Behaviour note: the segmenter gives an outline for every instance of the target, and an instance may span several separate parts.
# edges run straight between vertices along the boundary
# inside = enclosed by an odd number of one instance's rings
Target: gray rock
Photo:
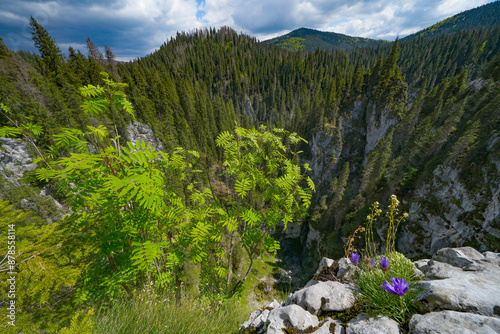
[[[386,316],[382,316],[370,317],[364,314],[360,314],[354,319],[350,321],[347,325],[346,334],[400,334],[399,325],[393,320]]]
[[[353,288],[349,285],[338,282],[330,281],[323,282],[317,281],[310,281],[306,287],[296,292],[286,300],[286,305],[296,304],[313,314],[318,314],[321,310],[326,311],[342,311],[350,308],[354,305],[355,299],[353,292]]]
[[[482,261],[483,262],[488,262],[497,263],[499,266],[500,264],[500,253],[495,253],[487,251],[489,252],[483,252],[484,258]]]
[[[350,259],[346,258],[343,258],[339,260],[339,269],[336,277],[344,281],[349,281],[354,279],[355,278],[356,266],[352,263]]]
[[[319,274],[321,271],[323,267],[330,267],[334,262],[334,260],[324,257],[323,257],[320,262],[318,266],[318,268],[315,273],[315,275]]]
[[[281,307],[281,305],[276,299],[272,299],[274,300],[265,308],[268,309],[273,309]]]
[[[27,143],[19,139],[5,138],[0,138],[1,143],[0,152],[0,176],[2,176],[10,182],[17,182],[23,175],[27,171],[32,171],[36,169],[36,165],[31,163],[33,160],[29,152]]]
[[[248,329],[253,329],[251,328],[259,329],[264,326],[265,322],[267,319],[270,312],[270,311],[266,309],[264,310],[259,310],[253,311],[250,315],[249,319],[241,325],[239,329],[242,331]]]
[[[484,259],[484,255],[474,249],[470,247],[462,247],[460,248],[445,248],[438,250],[432,258],[434,260],[450,264],[457,267],[464,268],[474,263],[474,260],[479,260]]]
[[[297,305],[289,305],[282,307],[278,308],[271,311],[268,317],[265,325],[264,330],[267,330],[266,334],[283,334],[283,330],[288,323],[293,327],[299,329],[304,330],[310,327],[317,327],[319,324],[318,318],[306,311],[301,307]]]
[[[435,310],[450,310],[475,313],[492,317],[495,313],[494,309],[500,305],[500,269],[498,257],[493,253],[488,253],[488,258],[470,248],[459,248],[457,249],[445,249],[439,252],[436,257],[449,263],[445,263],[434,260],[427,261],[427,265],[421,267],[425,274],[425,279],[422,283],[423,291],[414,303],[423,312],[431,312]]]
[[[339,320],[334,320],[330,318],[326,318],[324,323],[320,326],[321,327],[312,333],[317,334],[342,334],[346,333],[344,328]],[[331,328],[332,324],[336,326],[334,326],[334,332],[330,331],[330,326]]]
[[[423,259],[413,262],[414,266],[418,269],[422,271],[425,271],[425,268],[427,268],[429,260],[430,262],[431,260],[429,259]]]
[[[127,126],[127,132],[128,138],[131,143],[135,145],[136,142],[142,140],[149,144],[156,149],[160,151],[164,151],[164,147],[159,139],[155,138],[154,133],[151,128],[147,125],[139,122],[134,121]]]
[[[263,309],[257,310],[251,313],[250,318],[239,327],[241,331],[248,329],[254,328],[258,330],[262,330],[265,325],[271,310],[281,307],[280,303],[274,299],[272,302]]]
[[[410,321],[410,333],[415,334],[425,334],[429,333],[438,334],[453,334],[457,333],[466,334],[491,334],[500,333],[500,319],[492,317],[483,316],[475,314],[450,311],[444,311],[440,312],[434,312],[422,315],[414,315]]]

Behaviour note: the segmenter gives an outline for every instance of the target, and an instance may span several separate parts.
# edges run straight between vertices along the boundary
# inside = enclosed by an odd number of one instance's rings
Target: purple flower
[[[383,285],[380,287],[392,294],[396,294],[397,295],[402,296],[408,291],[410,282],[406,282],[403,278],[397,278],[391,277],[390,279],[392,283],[392,285],[387,282],[388,281],[383,281]]]
[[[384,257],[382,257],[380,258],[381,264],[381,268],[384,270],[389,270],[389,262],[388,258]]]
[[[270,291],[272,289],[268,286],[266,286],[264,290],[264,291],[267,295]]]
[[[371,260],[369,263],[372,269],[373,267],[374,269],[374,267],[376,263],[376,261],[375,260]]]
[[[357,264],[358,261],[360,257],[361,256],[356,253],[352,253],[351,256],[351,260],[353,264]]]

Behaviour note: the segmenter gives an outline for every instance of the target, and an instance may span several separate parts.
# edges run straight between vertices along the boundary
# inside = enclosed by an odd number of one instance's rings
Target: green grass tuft
[[[230,300],[223,304],[215,305],[210,305],[192,297],[183,297],[180,301],[176,301],[175,297],[170,295],[159,295],[143,292],[133,299],[114,303],[109,309],[102,308],[94,315],[94,334],[125,334],[132,333],[155,334],[159,333],[168,334],[175,334],[182,333],[186,334],[238,333],[239,326],[247,319],[249,313],[244,304],[234,300]]]

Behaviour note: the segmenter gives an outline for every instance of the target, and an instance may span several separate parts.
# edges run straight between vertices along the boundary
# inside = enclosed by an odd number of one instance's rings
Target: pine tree
[[[30,19],[30,25],[32,33],[32,36],[34,43],[38,50],[40,54],[42,62],[39,63],[41,72],[45,75],[57,75],[60,67],[63,61],[63,56],[61,52],[54,39],[50,37],[47,31],[37,22],[35,18],[31,16]]]

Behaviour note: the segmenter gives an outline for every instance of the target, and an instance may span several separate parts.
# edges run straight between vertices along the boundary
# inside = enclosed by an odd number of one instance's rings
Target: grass
[[[116,302],[108,309],[100,309],[93,317],[93,333],[102,334],[154,333],[175,334],[181,333],[187,334],[237,333],[240,325],[247,320],[249,312],[245,304],[235,300],[230,300],[221,305],[209,305],[196,298],[184,297],[178,302],[173,296],[162,296],[144,292],[131,300]]]
[[[136,294],[134,298],[127,298],[116,300],[110,305],[98,307],[94,310],[83,310],[74,317],[70,327],[62,330],[59,334],[105,334],[152,333],[176,334],[180,333],[187,334],[210,334],[214,333],[237,334],[240,326],[247,320],[251,312],[270,303],[272,299],[285,300],[287,293],[273,288],[267,294],[263,291],[266,285],[272,286],[272,273],[276,268],[276,258],[269,254],[265,254],[262,258],[256,259],[253,269],[240,294],[222,303],[209,302],[208,298],[195,297],[187,292],[178,302],[173,294],[162,294],[151,291],[143,291]]]

